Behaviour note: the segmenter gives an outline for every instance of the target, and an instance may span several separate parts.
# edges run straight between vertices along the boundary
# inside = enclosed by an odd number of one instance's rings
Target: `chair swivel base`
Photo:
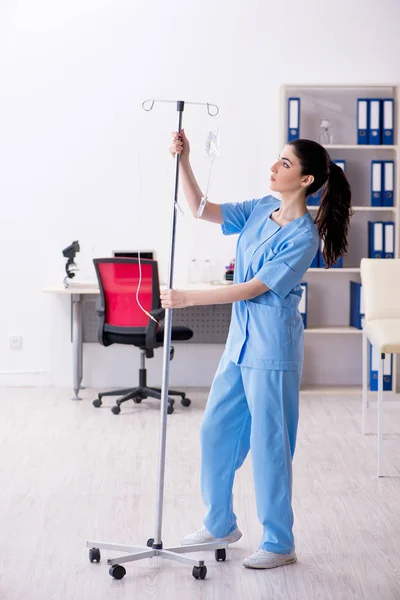
[[[139,386],[135,388],[129,388],[100,393],[99,394],[97,399],[93,401],[93,406],[98,407],[102,406],[102,396],[122,396],[111,409],[114,414],[118,414],[121,412],[120,405],[128,400],[132,400],[136,403],[141,403],[143,399],[150,397],[158,399],[161,399],[161,392],[160,388],[156,388],[144,386]],[[169,390],[169,395],[177,395],[181,396],[181,404],[187,408],[191,403],[191,399],[187,398],[184,392],[173,390]],[[168,407],[167,411],[169,415],[175,411],[173,406],[176,401],[172,398],[168,398]]]
[[[186,564],[193,566],[192,574],[195,579],[204,579],[207,573],[207,569],[203,560],[198,560],[181,555],[188,553],[214,549],[216,561],[225,561],[228,542],[214,542],[202,544],[175,547],[163,549],[161,544],[154,548],[154,541],[151,537],[147,543],[147,550],[143,547],[129,546],[102,542],[88,541],[86,545],[89,549],[89,561],[99,563],[101,559],[100,549],[125,552],[128,555],[121,557],[107,560],[107,564],[110,565],[109,574],[115,579],[121,579],[125,576],[126,570],[121,564],[158,556],[162,558]]]

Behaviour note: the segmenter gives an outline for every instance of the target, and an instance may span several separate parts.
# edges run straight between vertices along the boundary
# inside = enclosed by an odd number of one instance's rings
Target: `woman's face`
[[[309,186],[315,178],[312,176],[302,176],[300,163],[298,159],[295,155],[290,145],[284,146],[284,148],[278,159],[271,167],[270,189],[279,193],[292,192],[296,192]]]

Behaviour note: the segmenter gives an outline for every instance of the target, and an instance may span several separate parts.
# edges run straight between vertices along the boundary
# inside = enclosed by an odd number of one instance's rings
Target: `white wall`
[[[2,0],[0,7],[0,196],[2,204],[1,277],[3,285],[0,336],[0,385],[70,384],[69,306],[67,298],[53,298],[42,293],[44,285],[62,280],[64,264],[60,251],[74,239],[79,239],[82,247],[78,260],[85,278],[93,255],[109,254],[112,248],[155,248],[165,277],[168,252],[173,163],[168,155],[169,133],[175,129],[176,111],[172,105],[158,105],[151,114],[141,110],[141,101],[153,97],[218,103],[222,113],[212,121],[202,109],[187,107],[184,125],[192,143],[192,161],[202,187],[207,179],[207,159],[203,149],[209,127],[219,126],[221,134],[221,155],[215,165],[211,194],[216,201],[241,200],[266,194],[270,163],[279,151],[279,87],[282,82],[396,82],[398,78],[400,3],[395,0],[369,0],[325,2],[314,0],[275,2],[248,0],[185,2],[174,0],[70,0],[66,3],[53,0]],[[233,256],[235,240],[222,237],[218,227],[193,221],[189,215],[179,219],[175,277],[184,279],[189,257],[227,259]],[[85,383],[98,386],[131,383],[138,367],[137,352],[124,348],[104,348],[88,343],[85,347]],[[178,349],[171,374],[172,384],[209,385],[223,346],[186,346]],[[23,348],[20,352],[8,350],[8,335],[23,335]],[[152,382],[160,376],[161,356],[148,363]]]

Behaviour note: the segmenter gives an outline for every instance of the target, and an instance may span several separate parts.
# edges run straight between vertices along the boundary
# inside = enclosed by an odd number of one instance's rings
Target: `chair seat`
[[[172,326],[172,333],[171,337],[172,341],[187,341],[193,337],[193,332],[190,328],[183,326]],[[161,327],[156,336],[157,342],[163,342],[164,336],[164,329],[165,328]]]
[[[400,354],[400,319],[377,319],[375,320],[367,321],[364,325],[364,329],[370,342],[383,353],[394,354]]]
[[[104,333],[104,338],[111,344],[117,343],[118,344],[133,345],[140,348],[145,348],[146,339],[144,334],[123,334],[106,332],[108,333]],[[193,332],[190,328],[183,326],[173,326],[171,338],[172,341],[187,341],[193,337]],[[164,332],[164,328],[162,327],[156,332],[156,340],[158,347],[163,346]]]

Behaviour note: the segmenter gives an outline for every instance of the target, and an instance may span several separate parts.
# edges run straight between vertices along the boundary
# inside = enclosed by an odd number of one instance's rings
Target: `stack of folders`
[[[287,137],[287,141],[289,142],[296,139],[300,137],[300,97],[289,97],[288,100],[288,108]]]
[[[308,299],[308,283],[306,282],[301,282],[300,285],[302,289],[302,296],[299,305],[299,310],[301,314],[303,320],[304,328],[307,328],[307,321]]]
[[[321,198],[322,188],[310,196],[308,196],[307,201],[307,205],[310,206],[318,206],[320,203]],[[336,165],[342,168],[345,173],[346,171],[346,161],[341,159],[338,159],[333,161]]]
[[[394,161],[392,160],[381,161],[377,160],[373,160],[371,163],[371,206],[394,206]]]
[[[361,283],[350,281],[350,325],[358,329],[362,329],[364,320],[364,311],[362,289]],[[378,362],[380,359],[380,354],[379,350],[375,349],[370,344],[370,391],[377,391],[378,387]],[[392,391],[392,370],[393,364],[392,355],[386,354],[385,356],[383,372],[384,376],[383,391]]]
[[[325,268],[328,266],[327,265],[323,257],[324,244],[323,240],[320,240],[320,243],[319,248],[310,266],[310,268]],[[336,264],[332,265],[331,269],[332,268],[343,268],[343,257],[340,257],[337,262]]]
[[[393,221],[381,222],[374,222],[368,221],[368,258],[387,258],[391,259],[394,258],[395,232],[395,224]]]
[[[394,145],[394,100],[390,98],[381,99],[377,98],[367,99],[369,98],[359,98],[357,101],[357,143],[361,145]]]

